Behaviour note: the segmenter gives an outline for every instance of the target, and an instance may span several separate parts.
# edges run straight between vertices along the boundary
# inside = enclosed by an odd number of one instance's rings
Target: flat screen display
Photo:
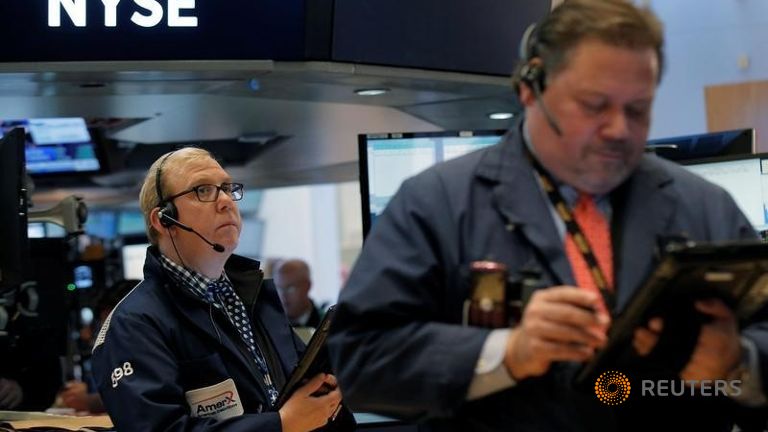
[[[397,191],[404,180],[434,165],[495,144],[499,142],[505,130],[490,130],[486,131],[466,131],[415,133],[388,133],[359,135],[359,151],[363,222],[364,233],[367,234],[378,216],[383,212],[390,199]]]
[[[143,268],[146,256],[147,248],[150,244],[134,244],[130,245],[126,245],[122,247],[123,275],[124,279],[144,280]]]
[[[97,153],[97,147],[91,135],[83,118],[74,117],[72,118],[36,118],[17,120],[3,120],[0,126],[3,134],[16,127],[22,127],[25,131],[25,151],[27,172],[31,175],[69,174],[76,173],[96,173],[102,170],[102,165]]]
[[[768,153],[763,153],[737,157],[703,159],[684,163],[685,168],[724,188],[729,192],[756,230],[762,234],[768,230]]]

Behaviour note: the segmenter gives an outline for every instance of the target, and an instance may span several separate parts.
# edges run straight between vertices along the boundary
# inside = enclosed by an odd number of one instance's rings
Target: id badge
[[[192,417],[211,417],[217,420],[221,420],[241,415],[244,413],[243,405],[234,382],[231,378],[220,383],[210,386],[198,389],[188,391],[184,394],[190,407]]]

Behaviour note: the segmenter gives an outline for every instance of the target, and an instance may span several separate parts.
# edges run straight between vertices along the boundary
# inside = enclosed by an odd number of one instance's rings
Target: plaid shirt
[[[259,370],[262,374],[272,405],[276,402],[278,394],[270,375],[263,353],[255,343],[250,319],[247,314],[244,305],[235,292],[232,284],[224,271],[219,279],[210,279],[201,274],[173,262],[164,255],[160,254],[161,265],[166,269],[177,284],[205,302],[224,312],[231,324],[236,328],[241,339],[252,356]]]

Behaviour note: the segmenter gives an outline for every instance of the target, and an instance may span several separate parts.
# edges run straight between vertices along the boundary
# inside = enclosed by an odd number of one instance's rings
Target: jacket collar
[[[551,215],[547,199],[541,190],[535,173],[523,150],[522,125],[524,120],[520,118],[512,127],[500,144],[489,149],[481,159],[475,175],[482,181],[490,183],[493,190],[493,204],[505,218],[507,223],[514,226],[538,252],[551,271],[554,284],[574,284],[574,278],[561,240]],[[622,233],[617,260],[617,306],[621,309],[649,272],[653,264],[656,239],[665,234],[673,215],[676,204],[670,188],[673,179],[656,157],[645,155],[637,168],[624,184],[611,193],[612,202],[621,203],[621,212],[614,208],[613,224],[619,224],[618,232]]]

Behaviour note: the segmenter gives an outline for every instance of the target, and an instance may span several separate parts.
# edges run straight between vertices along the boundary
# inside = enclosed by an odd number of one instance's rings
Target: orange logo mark
[[[631,388],[629,379],[622,373],[615,371],[607,371],[600,375],[595,382],[595,392],[598,399],[606,405],[618,405],[626,401],[629,396]]]

